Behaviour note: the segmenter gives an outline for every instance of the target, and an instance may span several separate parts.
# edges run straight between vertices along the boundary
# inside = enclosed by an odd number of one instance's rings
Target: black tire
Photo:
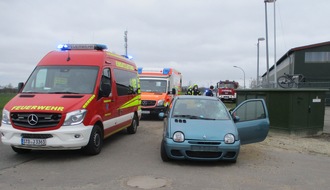
[[[127,133],[130,134],[135,134],[137,130],[138,122],[138,118],[135,114],[134,116],[131,124],[127,129]]]
[[[13,151],[19,154],[27,154],[31,152],[31,149],[27,149],[19,148],[12,146]]]
[[[103,132],[102,128],[99,125],[95,125],[92,130],[88,144],[83,148],[84,153],[88,155],[96,155],[100,153],[102,149],[103,145]]]
[[[277,81],[278,85],[283,88],[292,88],[294,84],[294,81],[286,76],[282,76],[278,78]]]
[[[171,160],[170,159],[167,154],[166,151],[164,144],[164,141],[162,141],[161,144],[160,152],[161,158],[163,162],[167,162]]]

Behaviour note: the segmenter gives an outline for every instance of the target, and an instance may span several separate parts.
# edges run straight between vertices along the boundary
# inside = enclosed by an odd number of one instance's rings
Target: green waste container
[[[325,95],[328,89],[238,89],[237,92],[237,104],[247,99],[259,98],[263,98],[266,102],[269,114],[271,127],[269,129],[280,131],[291,134],[306,136],[312,135],[319,134],[323,132],[324,123],[325,105]]]

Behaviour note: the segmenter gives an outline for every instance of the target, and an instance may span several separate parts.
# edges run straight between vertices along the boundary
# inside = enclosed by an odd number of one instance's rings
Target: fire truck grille
[[[14,125],[20,127],[33,129],[42,128],[48,128],[57,126],[60,121],[62,117],[62,115],[57,113],[11,113],[11,119]]]
[[[142,100],[141,103],[142,106],[154,106],[156,103],[156,101],[150,100]]]

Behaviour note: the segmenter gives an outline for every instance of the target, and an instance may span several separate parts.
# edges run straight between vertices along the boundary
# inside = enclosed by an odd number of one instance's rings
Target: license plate
[[[192,147],[191,145],[191,150],[194,151],[207,151],[216,152],[218,151],[218,147],[214,146],[197,146],[193,145]]]
[[[24,145],[39,146],[45,146],[46,144],[46,139],[36,139],[26,138],[22,138],[21,140],[21,144]]]
[[[224,99],[229,99],[229,97],[228,96],[224,96]]]
[[[142,112],[140,113],[145,114],[150,114],[150,111],[146,110],[142,110]]]

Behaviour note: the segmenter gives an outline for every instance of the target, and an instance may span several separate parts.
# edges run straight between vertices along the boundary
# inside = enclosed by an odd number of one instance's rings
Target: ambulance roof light
[[[167,75],[168,74],[169,74],[171,69],[169,68],[164,68],[163,70],[163,74]]]
[[[143,69],[142,67],[138,67],[138,74],[141,74]]]
[[[62,50],[60,51],[71,50],[106,50],[107,48],[107,46],[102,44],[60,44],[59,46],[58,44],[58,49]]]

